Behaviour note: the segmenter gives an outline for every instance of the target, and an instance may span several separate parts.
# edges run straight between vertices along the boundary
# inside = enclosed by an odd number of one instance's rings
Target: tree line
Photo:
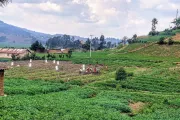
[[[100,36],[100,38],[96,37],[92,38],[92,41],[89,37],[86,41],[75,40],[75,38],[70,36],[71,35],[62,35],[64,36],[59,36],[51,38],[46,42],[46,45],[47,49],[63,49],[67,48],[74,49],[78,49],[89,50],[90,48],[90,43],[93,50],[102,50],[102,49],[115,47],[116,45],[111,43],[110,41],[106,42],[105,40],[105,36],[103,35]]]

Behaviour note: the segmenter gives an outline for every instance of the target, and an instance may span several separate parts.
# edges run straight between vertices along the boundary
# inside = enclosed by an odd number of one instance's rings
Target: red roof
[[[6,70],[8,68],[2,67],[0,67],[0,70]]]

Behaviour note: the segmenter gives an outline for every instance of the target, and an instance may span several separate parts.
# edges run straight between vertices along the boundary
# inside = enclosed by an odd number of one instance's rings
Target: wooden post
[[[1,69],[0,67],[0,96],[4,96],[4,69]]]

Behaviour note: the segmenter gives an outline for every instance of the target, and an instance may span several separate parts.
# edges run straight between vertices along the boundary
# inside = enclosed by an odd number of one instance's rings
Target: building
[[[68,54],[70,50],[68,49],[51,49],[47,51],[49,54]]]
[[[0,48],[0,58],[12,58],[12,55],[16,55],[14,56],[21,58],[25,56],[26,55],[31,53],[31,51],[27,49],[20,49],[6,48]]]

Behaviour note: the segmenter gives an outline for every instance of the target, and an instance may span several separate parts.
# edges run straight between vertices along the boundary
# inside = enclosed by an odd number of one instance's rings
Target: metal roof
[[[0,67],[0,70],[6,70],[8,68],[4,67]]]
[[[6,48],[0,48],[0,53],[4,53],[13,54],[21,54],[26,52],[27,51],[31,52],[27,49],[20,49]]]

